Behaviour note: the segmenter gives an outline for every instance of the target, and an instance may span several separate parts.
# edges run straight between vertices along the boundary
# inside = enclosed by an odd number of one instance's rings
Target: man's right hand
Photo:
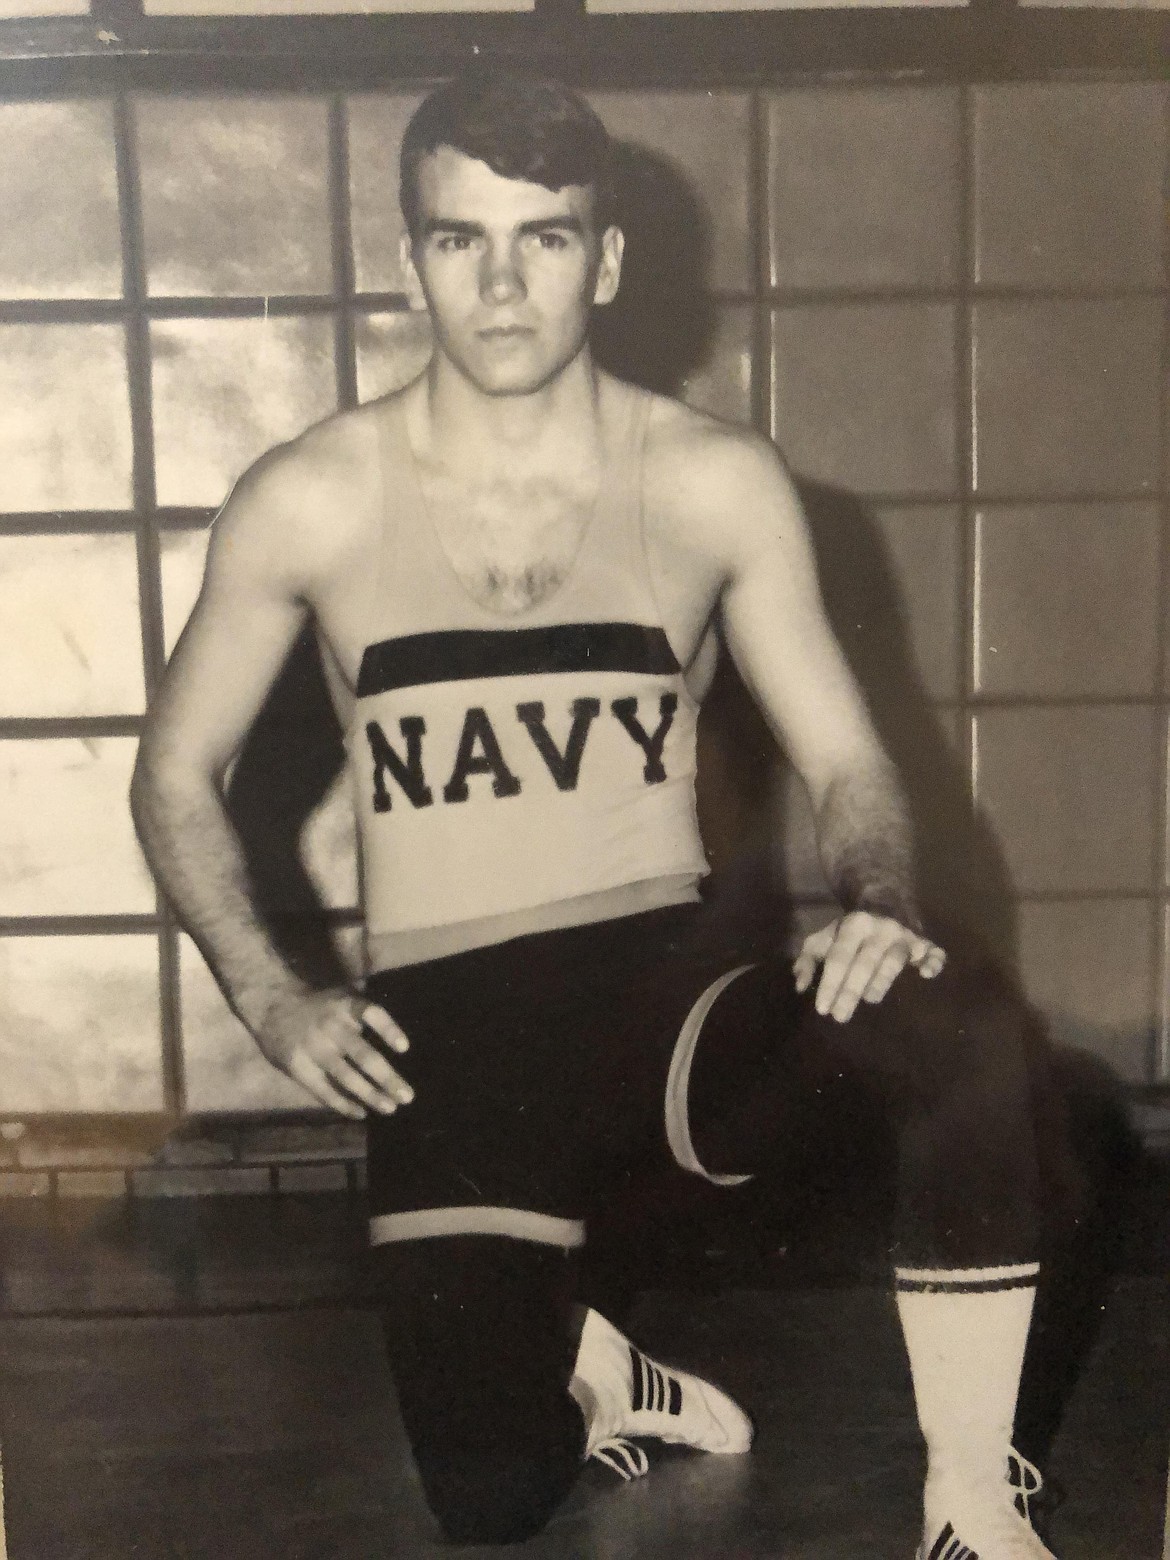
[[[349,991],[333,989],[282,995],[271,1003],[254,1035],[264,1056],[327,1106],[350,1118],[363,1119],[369,1109],[388,1115],[414,1098],[412,1089],[362,1030],[372,1031],[392,1050],[401,1054],[409,1049],[407,1037],[384,1009]]]

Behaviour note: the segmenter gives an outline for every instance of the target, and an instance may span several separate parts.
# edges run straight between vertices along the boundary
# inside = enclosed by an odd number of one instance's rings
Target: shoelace
[[[644,1450],[634,1443],[622,1437],[612,1437],[601,1441],[592,1449],[590,1456],[608,1466],[627,1482],[647,1474],[649,1467],[649,1461]]]
[[[1030,1508],[1031,1501],[1043,1488],[1044,1480],[1038,1469],[1027,1459],[1011,1447],[1008,1453],[1008,1481],[1013,1493],[1016,1510],[1030,1523],[1032,1519]]]

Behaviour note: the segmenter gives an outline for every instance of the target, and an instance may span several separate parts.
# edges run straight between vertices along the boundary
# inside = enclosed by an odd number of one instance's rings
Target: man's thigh
[[[436,1228],[449,1228],[456,1209],[465,1232],[493,1233],[490,1210],[530,1215],[528,1236],[572,1245],[596,1205],[637,1165],[669,1162],[663,1103],[671,1058],[686,1013],[711,977],[711,966],[696,955],[690,932],[690,907],[546,934],[374,976],[368,994],[385,1005],[410,1038],[411,1050],[398,1062],[416,1092],[412,1104],[369,1124],[370,1201],[375,1241],[420,1231],[419,1216],[427,1215]]]

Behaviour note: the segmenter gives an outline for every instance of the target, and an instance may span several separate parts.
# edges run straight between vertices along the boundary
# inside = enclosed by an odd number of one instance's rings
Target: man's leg
[[[504,1237],[472,1235],[395,1242],[374,1248],[370,1256],[386,1340],[402,1414],[428,1502],[449,1540],[494,1545],[521,1541],[541,1530],[581,1469],[586,1440],[582,1414],[568,1393],[575,1349],[569,1317],[570,1263],[562,1249]]]
[[[894,1284],[929,1461],[924,1556],[950,1526],[952,1542],[989,1557],[1047,1553],[1013,1518],[1005,1484],[1018,1386],[1039,1269],[1041,1241],[1034,1098],[1039,1070],[1028,1052],[1027,1014],[994,975],[949,970],[932,983],[907,970],[878,1007],[864,1007],[844,1026],[817,1015],[811,999],[796,997],[787,968],[749,970],[728,985],[706,1014],[687,1078],[690,1168],[717,1173],[758,1172],[786,1179],[812,1174],[851,1125],[859,1085],[881,1097],[894,1135]],[[754,1039],[770,1029],[776,1040],[764,1050]]]

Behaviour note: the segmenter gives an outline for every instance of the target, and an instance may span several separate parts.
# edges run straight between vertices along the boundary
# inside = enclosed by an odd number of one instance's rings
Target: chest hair
[[[597,477],[575,480],[541,475],[469,485],[435,473],[426,482],[427,509],[440,543],[463,587],[481,604],[503,614],[518,613],[540,604],[559,589],[572,571],[594,511]]]

